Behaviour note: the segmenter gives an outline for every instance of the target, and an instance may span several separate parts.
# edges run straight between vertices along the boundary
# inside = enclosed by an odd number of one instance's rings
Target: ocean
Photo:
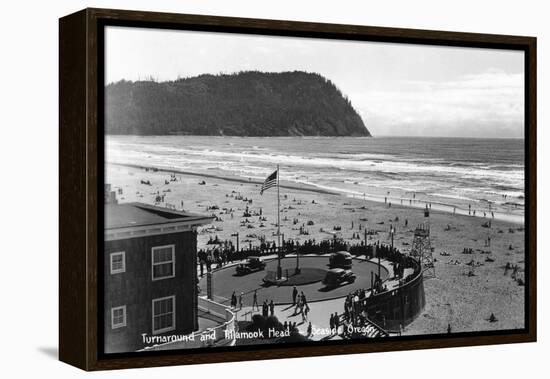
[[[525,187],[524,183],[525,173],[524,166],[525,152],[523,139],[479,139],[457,138],[389,137],[364,138],[350,137],[268,137],[158,136],[106,136],[105,161],[110,163],[139,165],[217,175],[263,180],[280,165],[280,181],[303,183],[352,197],[407,206],[424,207],[463,214],[475,211],[477,216],[493,217],[520,223],[524,223]]]

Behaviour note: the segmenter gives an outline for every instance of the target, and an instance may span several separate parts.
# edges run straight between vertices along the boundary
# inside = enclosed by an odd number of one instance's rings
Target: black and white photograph
[[[106,26],[104,41],[104,199],[104,235],[102,257],[102,341],[104,354],[196,349],[236,348],[255,345],[305,345],[425,336],[450,336],[514,331],[526,329],[525,53],[521,50],[449,46],[116,26]]]

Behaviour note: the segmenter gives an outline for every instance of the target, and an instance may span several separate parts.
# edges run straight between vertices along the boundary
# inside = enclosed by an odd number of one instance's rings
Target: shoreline
[[[144,169],[155,170],[159,172],[169,173],[192,176],[210,178],[245,184],[262,185],[264,181],[260,181],[252,179],[248,180],[239,178],[213,174],[192,172],[193,171],[186,171],[174,168],[164,168],[153,166],[148,166],[133,164],[106,162],[106,165],[111,165],[146,170]],[[280,188],[317,193],[320,194],[339,195],[340,193],[315,187],[310,185],[304,184],[296,185],[280,184]]]
[[[440,212],[452,216],[457,215],[481,220],[506,222],[516,225],[525,225],[525,215],[506,214],[501,212],[494,212],[495,218],[485,217],[478,215],[470,215],[466,209],[438,202],[429,202],[421,200],[414,200],[409,204],[406,203],[411,199],[387,197],[392,206],[417,210],[423,210],[428,203],[432,205],[429,209],[430,212]],[[256,185],[262,185],[263,181],[249,178],[249,180],[242,178],[215,174],[186,171],[175,168],[160,167],[135,164],[111,162],[106,162],[107,165],[137,169],[142,170],[150,170],[165,173],[169,173],[214,179],[243,184]],[[299,183],[296,185],[282,183],[279,188],[329,195],[341,196],[346,198],[386,205],[385,199],[381,196],[363,194],[329,188],[323,188],[317,185],[306,183]],[[396,200],[395,204],[390,202]],[[452,208],[456,209],[455,214]]]

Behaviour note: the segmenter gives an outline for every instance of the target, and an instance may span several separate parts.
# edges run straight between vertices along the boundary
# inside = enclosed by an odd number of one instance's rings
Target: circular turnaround
[[[346,282],[335,288],[326,288],[322,282],[326,273],[329,269],[329,257],[306,257],[300,256],[300,265],[301,273],[293,279],[296,262],[296,258],[285,258],[281,260],[281,264],[283,276],[288,272],[289,281],[281,285],[267,285],[263,280],[266,276],[277,271],[277,259],[267,260],[265,269],[240,276],[236,274],[235,266],[229,266],[213,272],[213,294],[216,301],[225,304],[229,304],[233,291],[238,296],[243,292],[243,306],[252,306],[254,291],[257,291],[258,300],[260,304],[265,300],[273,300],[275,304],[287,304],[292,303],[292,289],[295,285],[299,291],[304,293],[309,302],[319,301],[343,297],[358,289],[370,289],[371,275],[378,274],[378,267],[376,263],[357,259],[353,259],[353,265],[351,270],[356,276],[355,282],[351,283]],[[207,287],[206,274],[200,281],[201,294],[206,294]],[[383,281],[388,277],[388,272],[382,265],[379,272]]]
[[[326,269],[306,267],[301,267],[298,273],[296,273],[295,267],[289,269],[283,268],[283,280],[276,280],[276,271],[268,271],[264,278],[262,280],[266,285],[291,286],[298,286],[323,281],[327,271]]]

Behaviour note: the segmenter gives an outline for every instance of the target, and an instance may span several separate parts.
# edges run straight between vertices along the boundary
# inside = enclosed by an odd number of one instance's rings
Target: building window
[[[110,254],[110,270],[111,274],[114,274],[121,273],[125,272],[125,252],[116,252]]]
[[[157,334],[175,330],[176,315],[175,304],[175,296],[171,296],[167,297],[152,300],[152,318],[153,334]]]
[[[125,327],[126,325],[126,305],[122,306],[116,307],[111,308],[111,319],[112,329],[116,329],[118,328]]]
[[[171,278],[175,276],[175,253],[174,255],[175,245],[167,245],[169,246],[152,247],[152,280],[158,280],[162,279]]]

